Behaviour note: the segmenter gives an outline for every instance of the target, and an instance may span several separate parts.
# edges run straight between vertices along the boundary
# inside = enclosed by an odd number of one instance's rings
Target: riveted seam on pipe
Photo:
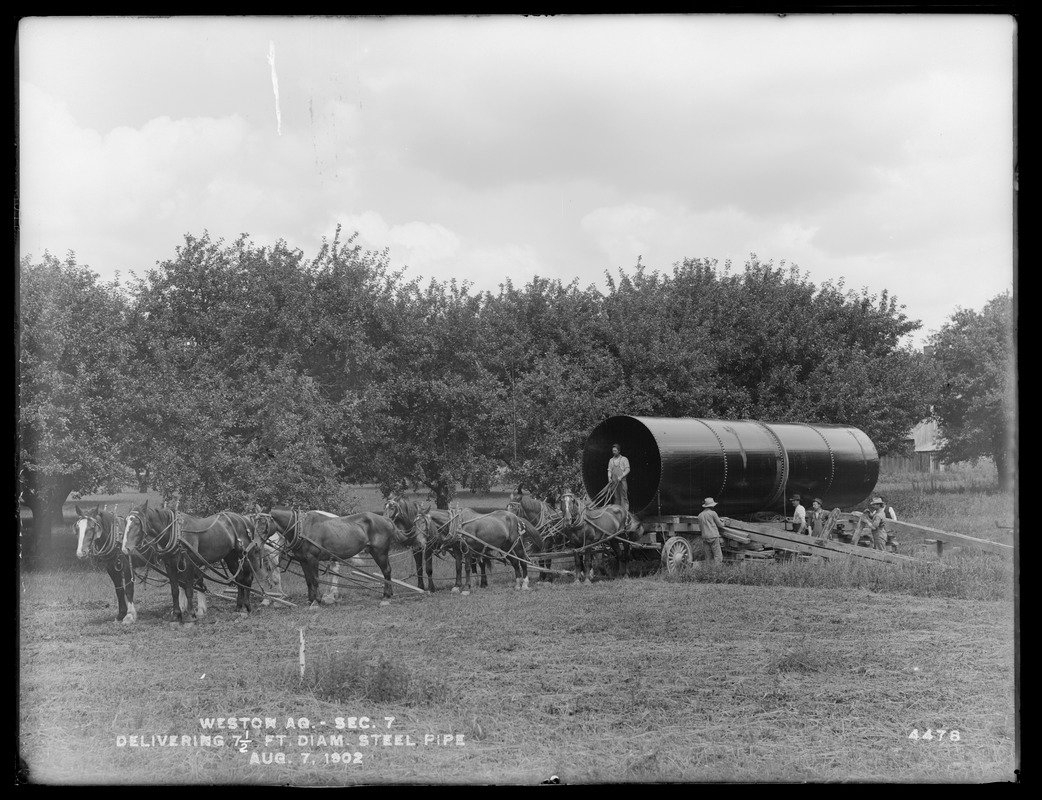
[[[748,420],[766,431],[775,445],[780,469],[780,474],[773,493],[768,503],[768,507],[776,506],[780,502],[785,509],[785,492],[788,481],[789,469],[788,454],[779,437],[773,429],[768,424],[755,420]]]
[[[822,494],[826,495],[830,493],[832,485],[834,481],[836,472],[836,466],[835,455],[830,443],[824,435],[819,427],[805,423],[801,423],[803,427],[810,429],[823,441],[827,449],[830,460],[829,478],[825,490]],[[861,448],[863,456],[864,454],[863,448]]]
[[[722,498],[724,497],[724,490],[727,484],[728,474],[728,467],[727,450],[721,438],[716,431],[707,421],[699,419],[698,421],[706,427],[713,435],[717,441],[721,451],[723,466],[723,481],[717,491],[715,496]]]

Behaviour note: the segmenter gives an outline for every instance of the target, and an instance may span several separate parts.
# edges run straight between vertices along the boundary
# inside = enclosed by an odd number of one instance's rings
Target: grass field
[[[166,585],[138,587],[138,624],[117,625],[111,581],[59,550],[51,567],[20,574],[19,751],[30,781],[45,784],[263,784],[267,785],[538,784],[556,774],[563,783],[750,782],[856,782],[975,783],[1015,780],[1014,578],[1010,560],[966,550],[909,567],[866,563],[785,563],[698,569],[676,580],[660,575],[599,581],[583,588],[566,579],[517,593],[509,569],[495,564],[491,587],[466,596],[441,591],[426,597],[398,589],[391,607],[378,607],[379,592],[351,584],[338,604],[309,611],[302,579],[288,573],[284,583],[297,608],[256,607],[248,620],[235,616],[233,603],[211,598],[209,615],[193,626],[170,626],[170,596]],[[896,481],[886,492],[908,521],[1002,540],[994,521],[1012,522],[1012,499],[986,488],[912,487]],[[473,507],[504,507],[506,494],[458,498]],[[395,577],[406,579],[414,571],[407,553],[394,558]],[[438,586],[451,584],[452,564],[438,561]],[[206,727],[219,718],[236,718],[235,729]]]

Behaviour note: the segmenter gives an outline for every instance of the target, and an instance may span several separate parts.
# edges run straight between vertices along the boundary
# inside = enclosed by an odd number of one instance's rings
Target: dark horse
[[[522,487],[518,486],[512,494],[506,509],[537,527],[542,542],[541,551],[545,552],[562,549],[566,546],[564,530],[562,513],[545,501],[541,501],[524,494]],[[540,574],[540,582],[553,581],[553,574],[550,568],[553,563],[549,560],[544,559],[537,562],[542,570]]]
[[[364,512],[340,517],[317,511],[300,512],[284,507],[273,507],[266,514],[283,538],[285,551],[301,564],[308,589],[308,600],[312,607],[319,606],[319,562],[332,561],[338,564],[366,551],[381,570],[384,580],[384,588],[381,605],[388,605],[393,595],[390,560],[391,547],[412,545],[416,535],[402,535],[390,519],[372,512]],[[258,525],[262,538],[264,533]]]
[[[134,576],[132,558],[122,553],[121,548],[125,520],[112,512],[101,510],[100,506],[84,512],[77,504],[76,511],[78,518],[74,528],[77,538],[76,556],[80,559],[91,558],[93,562],[103,564],[114,585],[118,604],[117,622],[130,625],[136,621],[137,613],[134,604]]]
[[[515,589],[528,590],[527,552],[542,550],[542,538],[534,525],[505,510],[483,514],[467,508],[457,508],[446,510],[420,510],[414,501],[402,498],[387,500],[385,515],[404,531],[416,531],[423,541],[423,546],[414,547],[419,587],[423,588],[423,570],[427,574],[429,590],[434,592],[433,569],[433,554],[449,552],[455,558],[456,576],[453,591],[470,594],[473,559],[494,558],[508,563],[515,572]],[[464,565],[466,569],[465,583],[463,577]]]
[[[224,512],[204,518],[192,517],[170,509],[150,507],[147,501],[128,514],[123,539],[123,553],[131,556],[141,549],[150,548],[153,557],[162,563],[170,585],[175,616],[178,622],[185,623],[185,613],[190,612],[195,601],[197,620],[206,613],[205,593],[194,592],[200,578],[213,576],[205,573],[215,569],[214,565],[223,562],[231,583],[237,586],[237,612],[250,614],[250,597],[254,574],[260,576],[265,583],[270,583],[268,566],[260,539],[256,535],[253,527],[242,515],[232,512]],[[184,605],[180,602],[183,591]]]
[[[641,522],[621,506],[613,505],[594,507],[576,497],[572,492],[566,492],[561,495],[560,504],[564,527],[569,543],[573,547],[578,585],[584,580],[588,583],[592,582],[593,562],[588,550],[597,545],[606,544],[611,548],[616,558],[617,572],[621,570],[622,562],[628,558],[630,543],[638,540],[643,531]],[[623,554],[620,559],[620,546]]]

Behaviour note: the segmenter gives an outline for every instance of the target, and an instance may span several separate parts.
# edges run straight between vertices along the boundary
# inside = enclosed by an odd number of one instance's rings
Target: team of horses
[[[592,549],[609,546],[620,568],[642,531],[638,519],[618,505],[597,506],[566,491],[555,505],[528,496],[518,487],[506,509],[483,513],[467,508],[434,509],[398,495],[387,500],[382,514],[366,512],[340,516],[326,512],[277,506],[247,514],[226,511],[207,517],[196,517],[144,502],[121,518],[109,510],[76,508],[77,557],[92,559],[103,565],[113,582],[117,597],[119,623],[130,624],[137,618],[134,602],[135,569],[153,568],[165,575],[170,587],[175,624],[187,624],[206,615],[206,580],[236,588],[236,613],[251,614],[254,578],[259,578],[265,605],[281,592],[280,564],[298,563],[306,583],[310,607],[335,601],[340,566],[359,567],[356,557],[366,553],[382,572],[382,605],[388,605],[395,593],[390,558],[393,551],[411,550],[415,561],[418,590],[434,592],[433,557],[447,555],[455,561],[455,582],[451,590],[466,595],[471,592],[471,576],[481,570],[480,587],[487,587],[487,572],[493,559],[512,567],[517,591],[529,590],[529,565],[540,571],[540,580],[552,579],[550,552],[572,549],[577,585],[592,581]],[[320,596],[322,568],[332,575],[332,589]]]

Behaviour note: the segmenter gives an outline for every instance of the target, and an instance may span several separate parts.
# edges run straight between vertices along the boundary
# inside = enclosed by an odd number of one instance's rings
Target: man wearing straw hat
[[[619,444],[612,444],[612,457],[609,461],[608,470],[609,487],[611,502],[620,506],[625,510],[629,511],[628,498],[628,489],[626,477],[630,472],[630,465],[628,459],[622,455]]]
[[[698,516],[699,524],[703,546],[703,550],[708,561],[722,562],[722,555],[720,539],[724,524],[713,508],[717,505],[712,497],[707,497],[702,505],[703,510]]]
[[[872,498],[870,509],[860,517],[856,526],[853,539],[854,544],[859,543],[862,527],[868,527],[871,533],[873,542],[873,549],[885,551],[887,539],[886,518],[884,511],[885,503],[879,496]]]
[[[801,501],[801,496],[795,493],[790,500],[794,505],[794,510],[792,519],[793,529],[796,533],[804,534],[809,532],[807,524],[807,519],[806,510]]]

